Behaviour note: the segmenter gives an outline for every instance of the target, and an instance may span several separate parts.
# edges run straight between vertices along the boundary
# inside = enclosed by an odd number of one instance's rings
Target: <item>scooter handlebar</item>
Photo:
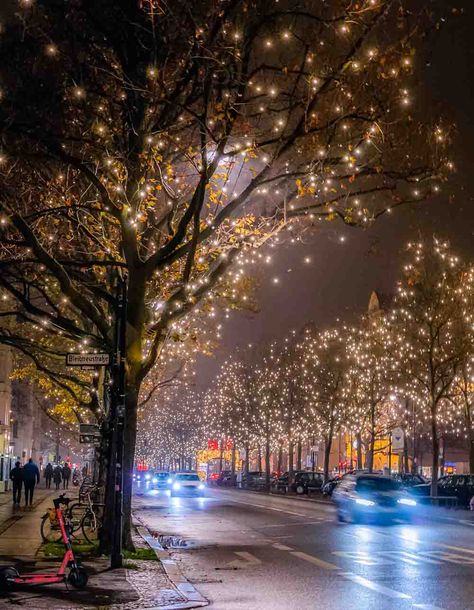
[[[66,507],[70,502],[70,498],[65,497],[65,494],[61,494],[58,498],[54,499],[53,502],[55,509],[58,509],[61,504],[64,504]]]

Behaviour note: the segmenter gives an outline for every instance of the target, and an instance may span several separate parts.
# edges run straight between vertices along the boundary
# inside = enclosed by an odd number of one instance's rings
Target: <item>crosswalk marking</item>
[[[377,583],[369,580],[359,575],[350,572],[341,574],[346,578],[354,582],[371,590],[375,591],[391,598],[402,599],[411,599],[410,595],[393,590]]]
[[[319,567],[328,570],[339,570],[340,568],[334,564],[327,562],[316,557],[303,552],[294,551],[290,554],[299,558],[318,566]]]
[[[256,557],[250,553],[245,551],[235,551],[234,553],[240,558],[230,562],[226,565],[236,568],[243,568],[258,565],[262,563],[261,560]]]
[[[293,550],[292,547],[279,543],[274,543],[273,546],[275,548],[278,550],[285,551],[291,551]]]

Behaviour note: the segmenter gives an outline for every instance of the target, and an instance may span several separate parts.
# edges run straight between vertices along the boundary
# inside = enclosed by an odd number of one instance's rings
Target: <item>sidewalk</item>
[[[22,507],[13,509],[11,492],[3,494],[0,501],[0,557],[3,563],[3,557],[34,558],[42,542],[40,531],[40,521],[48,506],[52,505],[51,499],[58,492],[48,489],[36,488],[34,495],[33,510]]]
[[[189,608],[193,606],[182,603],[186,600],[169,579],[160,560],[126,560],[126,568],[111,570],[108,557],[91,557],[82,562],[89,575],[89,583],[84,591],[73,589],[64,583],[44,586],[15,587],[11,592],[0,592],[0,610],[10,610],[14,607],[32,610],[149,610]],[[14,565],[19,572],[55,572],[60,563],[60,559],[45,558],[41,550],[42,540],[40,532],[40,520],[58,492],[54,490],[36,489],[33,510],[13,509],[11,499],[11,492],[0,495],[0,566]],[[146,543],[136,534],[136,546],[146,548]],[[76,489],[68,489],[68,496],[72,498],[76,495]]]

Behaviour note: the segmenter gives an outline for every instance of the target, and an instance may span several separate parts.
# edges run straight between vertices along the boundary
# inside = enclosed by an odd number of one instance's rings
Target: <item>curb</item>
[[[175,604],[168,606],[163,606],[152,608],[144,608],[144,610],[182,610],[207,606],[209,603],[185,577],[181,572],[176,562],[170,558],[170,555],[150,533],[148,529],[142,525],[137,524],[136,529],[138,533],[155,553],[162,565],[167,576],[173,585],[186,601],[182,604]]]

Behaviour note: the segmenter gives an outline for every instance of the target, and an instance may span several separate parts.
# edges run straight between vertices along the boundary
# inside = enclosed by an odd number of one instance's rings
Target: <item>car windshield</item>
[[[182,481],[198,481],[200,480],[198,475],[196,474],[181,474],[177,475],[176,479]]]
[[[168,473],[157,473],[155,476],[159,478],[167,478],[169,476]]]
[[[377,478],[362,478],[357,481],[357,491],[363,492],[367,492],[390,491],[399,490],[400,486],[398,482],[392,479],[386,478]]]

